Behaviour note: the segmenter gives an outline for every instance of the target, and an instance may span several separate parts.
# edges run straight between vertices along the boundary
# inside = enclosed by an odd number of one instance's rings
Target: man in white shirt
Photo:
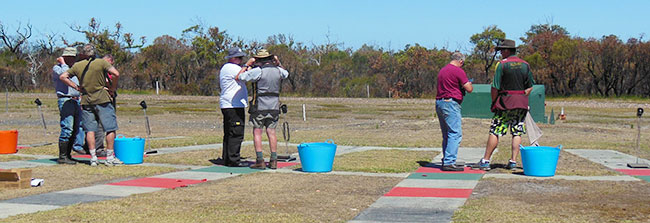
[[[241,69],[240,65],[243,61],[243,57],[247,55],[238,47],[233,47],[228,50],[228,54],[225,58],[229,60],[220,70],[219,78],[221,90],[220,102],[220,106],[223,116],[224,135],[223,139],[222,156],[225,166],[236,167],[249,167],[246,163],[240,162],[240,154],[241,144],[244,138],[245,122],[245,107],[247,107],[247,102],[248,96],[245,81],[238,80],[234,79]]]

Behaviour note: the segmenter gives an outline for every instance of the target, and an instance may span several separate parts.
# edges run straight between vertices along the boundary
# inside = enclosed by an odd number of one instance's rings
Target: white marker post
[[[302,111],[303,117],[303,121],[306,121],[306,108],[305,104],[302,104]]]
[[[366,87],[367,93],[367,98],[370,98],[369,86],[367,83]]]
[[[6,92],[5,90],[6,102],[6,107],[5,105],[6,109],[6,114],[8,114],[8,109],[9,111],[8,106],[8,89],[6,86],[5,88]]]
[[[159,81],[156,81],[156,95],[159,95]]]

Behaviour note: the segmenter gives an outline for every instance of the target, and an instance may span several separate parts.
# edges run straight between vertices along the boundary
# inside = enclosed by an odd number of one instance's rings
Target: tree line
[[[95,44],[99,56],[110,54],[114,56],[115,67],[121,72],[120,89],[143,90],[155,89],[157,81],[162,89],[177,94],[206,95],[219,95],[218,69],[226,62],[227,49],[234,46],[240,47],[251,55],[263,47],[278,56],[291,75],[283,84],[282,92],[305,96],[365,97],[368,86],[372,97],[395,97],[406,98],[435,96],[437,72],[449,62],[453,50],[445,48],[427,48],[417,44],[409,44],[398,50],[390,50],[371,45],[364,45],[356,49],[342,47],[344,43],[328,41],[322,44],[308,44],[296,41],[290,35],[280,34],[271,36],[265,41],[246,41],[232,36],[215,26],[195,25],[183,30],[180,37],[165,35],[156,37],[150,45],[145,37],[136,37],[132,33],[124,32],[120,22],[106,27],[92,17],[86,26],[70,25],[70,32],[85,37],[83,42],[69,42],[67,36],[56,34],[45,34],[39,39],[34,38],[32,24],[18,24],[16,29],[11,29],[0,21],[0,77],[3,87],[12,91],[45,90],[52,88],[51,69],[64,47],[78,47],[86,43]],[[573,36],[562,26],[551,24],[537,24],[531,26],[524,36],[519,38],[523,44],[518,47],[518,55],[531,64],[536,83],[545,85],[547,95],[560,96],[581,95],[650,97],[650,42],[643,40],[644,35],[624,41],[614,35],[586,38]],[[501,57],[494,52],[494,47],[507,35],[495,25],[491,25],[471,36],[468,41],[472,47],[463,68],[475,83],[490,83],[496,64]]]

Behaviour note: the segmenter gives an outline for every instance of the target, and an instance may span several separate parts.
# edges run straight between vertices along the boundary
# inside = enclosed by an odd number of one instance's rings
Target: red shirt
[[[463,95],[461,91],[463,85],[467,83],[468,79],[466,74],[461,68],[451,64],[448,64],[440,70],[438,75],[437,88],[437,92],[436,99],[449,98],[455,99],[460,103],[463,99]]]

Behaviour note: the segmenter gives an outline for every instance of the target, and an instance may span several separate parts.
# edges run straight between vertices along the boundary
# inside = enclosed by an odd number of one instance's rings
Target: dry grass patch
[[[629,182],[585,181],[500,179],[483,179],[478,184],[469,200],[455,213],[453,218],[454,222],[646,222],[650,217],[650,196],[638,196],[650,194],[650,188],[646,182]]]
[[[157,155],[150,155],[144,158],[144,162],[149,163],[163,163],[189,165],[202,165],[204,166],[213,165],[218,158],[221,158],[222,152],[222,148],[210,148],[212,149],[199,150]],[[241,158],[244,159],[254,160],[256,156],[253,145],[247,145],[241,147],[240,154]],[[270,158],[270,151],[267,145],[263,145],[263,154],[265,158]],[[284,143],[278,143],[278,154],[284,154],[286,150]],[[289,154],[297,153],[297,148],[294,146],[289,146]]]
[[[32,177],[44,179],[44,186],[24,189],[11,190],[7,189],[0,189],[0,200],[3,200],[31,195],[63,190],[105,183],[118,179],[144,177],[174,171],[177,169],[166,167],[155,167],[127,165],[111,167],[106,167],[102,165],[96,167],[92,167],[88,165],[78,164],[76,165],[65,165],[43,166],[32,168]]]
[[[308,222],[344,222],[350,220],[399,182],[401,178],[328,175],[318,174],[297,174],[255,173],[201,184],[185,188],[135,195],[120,199],[70,206],[54,210],[12,217],[2,220],[8,222],[88,222],[100,219],[109,219],[113,222]]]
[[[0,155],[0,162],[4,162],[20,160],[27,160],[32,159],[34,158],[20,156],[8,154],[4,154]]]
[[[616,171],[614,171],[600,164],[595,163],[583,158],[565,151],[561,150],[556,170],[556,175],[592,176],[602,176],[621,175]],[[489,173],[523,173],[521,157],[521,153],[517,158],[517,162],[518,168],[511,170],[505,169],[505,166],[510,158],[511,154],[510,146],[506,147],[500,147],[508,149],[500,149],[492,155],[491,162],[491,166],[494,168]]]
[[[420,162],[429,162],[440,152],[428,151],[418,151],[396,150],[368,150],[370,151],[357,152],[345,154],[335,157],[333,168],[333,170],[338,171],[368,172],[379,173],[398,173],[413,172],[420,166]]]

